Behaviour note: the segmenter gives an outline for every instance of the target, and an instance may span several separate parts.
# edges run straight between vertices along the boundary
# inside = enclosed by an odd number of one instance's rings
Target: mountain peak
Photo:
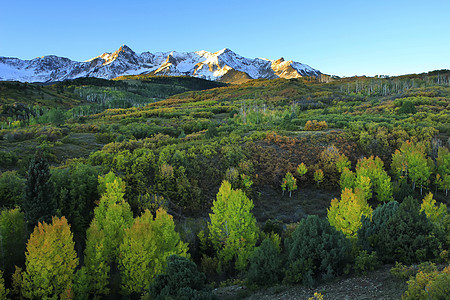
[[[219,54],[230,53],[234,53],[233,51],[228,48],[224,48],[221,50],[216,52],[216,54],[221,55]]]
[[[134,53],[134,51],[128,46],[124,44],[115,52],[123,52]]]
[[[236,74],[244,74],[247,79],[263,78],[267,79],[278,78],[294,78],[304,76],[318,76],[320,72],[306,65],[290,61],[285,61],[283,57],[275,61],[264,59],[254,59],[242,57],[228,48],[223,49],[213,53],[207,51],[185,52],[158,52],[154,53],[146,52],[139,54],[135,53],[129,46],[122,44],[114,53],[106,52],[99,56],[84,62],[77,62],[65,58],[53,56],[28,61],[16,59],[0,59],[0,80],[15,80],[33,82],[59,81],[81,77],[93,77],[109,79],[124,75],[134,75],[145,74],[178,76],[183,75],[215,80],[232,80]]]

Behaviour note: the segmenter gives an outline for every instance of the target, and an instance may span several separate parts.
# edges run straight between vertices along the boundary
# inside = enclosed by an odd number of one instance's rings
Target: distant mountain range
[[[187,52],[158,52],[154,53],[146,52],[138,54],[124,44],[116,51],[112,53],[108,52],[84,62],[73,61],[67,58],[52,55],[40,57],[30,60],[23,60],[16,58],[0,57],[0,81],[40,82],[52,82],[83,77],[93,77],[111,79],[119,76],[147,74],[152,75],[185,76],[192,76],[217,81],[240,83],[252,79],[295,78],[305,76],[319,76],[321,72],[307,65],[290,60],[286,61],[282,58],[275,60],[271,60],[260,58],[251,59],[243,57],[226,48],[213,53],[205,51]]]

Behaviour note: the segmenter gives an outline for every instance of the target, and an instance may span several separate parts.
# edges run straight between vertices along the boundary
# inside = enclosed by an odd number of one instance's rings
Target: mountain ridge
[[[186,76],[196,77],[216,81],[231,82],[234,74],[241,74],[240,80],[285,78],[296,78],[306,76],[319,76],[321,72],[305,64],[282,58],[275,60],[260,58],[245,58],[227,48],[214,52],[209,52],[204,50],[191,52],[143,52],[138,54],[125,44],[113,52],[107,52],[83,62],[75,61],[68,58],[51,55],[39,57],[29,60],[23,60],[16,58],[0,56],[0,81],[43,82],[51,82],[84,77],[92,77],[110,79],[126,75],[137,75],[148,74],[153,75]]]

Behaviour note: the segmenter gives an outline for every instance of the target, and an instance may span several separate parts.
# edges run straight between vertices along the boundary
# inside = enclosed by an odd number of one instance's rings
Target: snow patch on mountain
[[[0,80],[15,80],[25,82],[46,82],[59,81],[81,77],[93,77],[109,79],[125,75],[132,75],[147,74],[177,76],[182,75],[198,77],[211,80],[219,80],[231,70],[245,73],[251,79],[265,78],[269,79],[278,78],[295,78],[305,76],[319,76],[321,72],[299,62],[286,61],[282,58],[277,60],[272,60],[261,58],[250,59],[241,56],[227,48],[213,53],[204,50],[193,52],[158,52],[154,53],[146,52],[138,54],[126,45],[122,45],[119,49],[112,53],[106,52],[89,60],[82,62],[73,61],[67,58],[52,55],[40,57],[30,60],[21,60],[16,58],[0,57]]]

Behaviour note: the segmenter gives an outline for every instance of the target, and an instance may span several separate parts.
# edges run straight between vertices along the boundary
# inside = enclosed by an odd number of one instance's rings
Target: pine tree
[[[27,181],[25,189],[25,195],[23,203],[23,209],[29,225],[34,226],[38,224],[38,222],[49,222],[56,213],[57,206],[53,196],[53,187],[50,181],[50,175],[49,166],[47,160],[43,157],[41,153],[37,153],[31,161],[29,167],[27,177]]]

